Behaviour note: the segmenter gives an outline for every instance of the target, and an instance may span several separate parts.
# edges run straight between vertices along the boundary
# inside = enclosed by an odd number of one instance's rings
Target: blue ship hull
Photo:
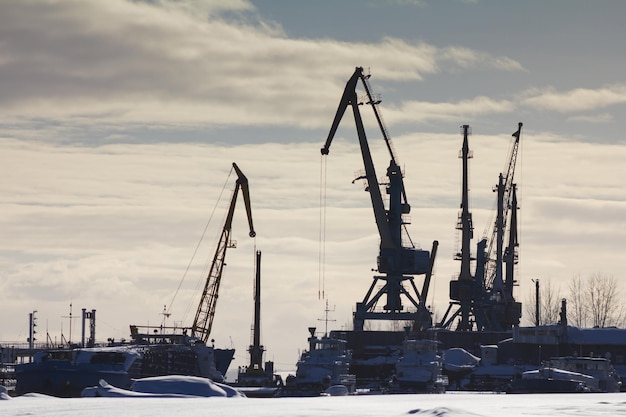
[[[216,368],[221,374],[225,376],[232,361],[235,353],[235,349],[224,349],[214,348],[214,359]]]
[[[575,393],[590,392],[590,390],[583,382],[575,380],[542,379],[541,379],[519,379],[513,381],[506,393],[526,393],[530,394],[541,393]]]
[[[17,381],[15,393],[19,395],[26,393],[39,393],[61,397],[79,397],[82,390],[86,387],[97,385],[102,378],[115,387],[129,389],[131,384],[131,379],[127,372],[122,365],[97,364],[73,364],[67,361],[59,360],[50,360],[40,363],[29,363],[17,365],[15,370]]]

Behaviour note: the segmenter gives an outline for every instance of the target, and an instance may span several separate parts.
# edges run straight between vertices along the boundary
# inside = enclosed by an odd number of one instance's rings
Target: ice
[[[413,416],[444,417],[497,417],[548,416],[552,417],[577,415],[586,417],[605,416],[626,416],[626,393],[598,394],[523,394],[513,395],[488,393],[449,392],[442,394],[366,395],[330,396],[303,398],[188,397],[184,398],[143,397],[93,398],[58,398],[42,396],[23,396],[0,402],[0,416],[5,417],[14,417],[30,415],[52,417],[109,417],[113,416],[136,417],[196,417],[200,416],[239,417],[251,416],[258,417],[389,417]]]

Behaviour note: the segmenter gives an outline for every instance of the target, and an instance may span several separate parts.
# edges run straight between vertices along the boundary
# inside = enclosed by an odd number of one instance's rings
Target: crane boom
[[[369,77],[361,74],[360,78],[362,82],[368,98],[367,104],[370,104],[372,108],[386,145],[390,155],[392,164],[399,167],[399,163],[390,137],[384,123],[381,113],[378,108],[378,104],[382,101],[374,96],[371,91],[372,91],[368,81]],[[408,205],[408,203],[404,184],[402,184],[401,190],[404,203]],[[403,179],[401,175],[399,179],[401,183],[403,183]]]
[[[321,150],[322,155],[329,155],[329,149],[339,124],[348,106],[352,106],[362,156],[365,170],[365,178],[367,182],[374,213],[375,219],[381,240],[381,247],[391,249],[396,248],[387,220],[387,216],[375,169],[358,105],[356,90],[356,85],[358,81],[363,75],[363,67],[357,67],[354,73],[347,83],[330,130],[324,146]]]
[[[229,208],[218,245],[216,249],[210,269],[205,284],[202,295],[191,330],[192,336],[196,337],[206,343],[211,332],[216,306],[225,258],[227,248],[234,247],[230,239],[233,218],[237,197],[240,189],[241,189],[246,209],[249,227],[249,237],[256,237],[253,225],[249,192],[248,179],[234,162],[232,165],[238,176],[232,196]]]
[[[233,168],[238,176],[237,183],[240,185],[244,201],[247,217],[250,232],[249,233],[250,238],[257,236],[254,230],[251,209],[248,181],[247,177],[243,173],[235,163],[233,163]],[[233,212],[229,211],[230,216],[232,221],[232,213]],[[232,204],[234,211],[234,200]]]

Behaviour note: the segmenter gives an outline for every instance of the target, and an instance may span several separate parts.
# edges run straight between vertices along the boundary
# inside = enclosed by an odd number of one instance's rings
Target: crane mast
[[[462,189],[461,210],[458,217],[457,230],[461,230],[461,250],[454,258],[461,261],[461,268],[458,279],[450,282],[450,298],[460,305],[457,313],[450,320],[459,315],[460,319],[456,330],[467,331],[472,330],[473,324],[470,319],[474,300],[480,292],[475,279],[470,270],[471,257],[470,250],[470,244],[473,237],[473,228],[472,215],[469,209],[469,159],[473,157],[469,147],[469,137],[471,130],[469,125],[462,125],[463,142],[459,157],[462,159]],[[444,323],[450,308],[443,319]],[[442,327],[447,327],[449,323],[442,325]]]
[[[494,189],[497,194],[497,212],[495,224],[492,230],[487,249],[485,275],[486,287],[501,290],[504,288],[504,280],[502,267],[504,258],[504,239],[509,211],[513,206],[512,198],[515,191],[514,177],[519,145],[523,123],[518,124],[518,130],[512,134],[514,139],[508,161],[508,165],[505,176],[500,172],[498,183]]]
[[[392,145],[377,107],[380,101],[373,96],[362,67],[357,67],[346,85],[326,141],[321,150],[321,155],[328,155],[331,143],[348,106],[352,109],[365,171],[365,175],[354,180],[365,178],[380,239],[380,245],[377,263],[378,272],[385,275],[376,276],[362,302],[357,303],[354,319],[354,330],[363,330],[364,320],[415,320],[417,327],[430,327],[430,315],[426,310],[425,301],[415,285],[413,274],[427,274],[432,271],[433,260],[428,251],[403,246],[402,237],[402,229],[407,223],[402,215],[410,213],[410,206],[407,202],[403,181],[403,175],[395,157]],[[385,184],[385,191],[389,197],[389,208],[385,206],[368,143],[359,107],[360,103],[357,98],[356,89],[359,79],[363,83],[368,99],[367,104],[372,106],[391,158],[386,174],[389,181]],[[417,313],[405,312],[400,296],[405,296],[416,309]],[[382,312],[373,310],[384,294],[387,300]],[[374,289],[379,280],[385,283],[375,294]],[[415,297],[403,285],[405,281],[409,282]],[[421,292],[427,292],[427,288],[423,288]]]
[[[250,364],[248,369],[255,370],[262,370],[262,359],[264,348],[261,344],[260,335],[260,329],[261,285],[261,267],[260,269],[261,261],[261,252],[257,250],[256,255],[255,291],[254,301],[255,301],[253,332],[253,341],[249,348],[250,358]]]
[[[239,191],[241,190],[245,204],[249,228],[249,236],[253,237],[257,236],[253,226],[248,182],[247,178],[234,162],[232,166],[238,177],[236,181],[230,204],[220,238],[211,265],[191,330],[191,335],[201,340],[206,343],[211,332],[216,307],[227,248],[232,248],[236,246],[230,239],[234,212]]]
[[[508,160],[506,175],[500,174],[498,184],[494,189],[497,193],[496,220],[493,227],[491,239],[483,238],[477,244],[476,265],[474,276],[470,273],[470,241],[473,236],[472,218],[468,208],[468,160],[471,156],[468,145],[469,126],[463,125],[464,138],[461,156],[463,160],[463,177],[461,209],[457,229],[462,230],[462,251],[456,255],[456,259],[461,260],[461,269],[458,279],[450,282],[450,304],[438,327],[449,328],[455,318],[459,317],[457,331],[471,331],[475,329],[481,331],[505,331],[518,324],[521,316],[521,304],[515,301],[513,296],[514,276],[514,266],[517,261],[517,205],[516,186],[513,182],[522,124],[519,122],[517,131],[512,135],[515,139]],[[507,220],[509,218],[509,240],[506,249],[504,239],[506,230]],[[454,306],[458,306],[457,311],[450,315]],[[503,277],[503,264],[506,265],[505,277]]]

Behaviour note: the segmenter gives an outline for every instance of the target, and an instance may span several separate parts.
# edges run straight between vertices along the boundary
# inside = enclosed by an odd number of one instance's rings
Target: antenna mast
[[[318,321],[324,321],[325,323],[325,334],[323,335],[327,336],[328,334],[328,322],[330,321],[332,322],[337,321],[333,319],[329,319],[329,312],[333,312],[335,311],[335,307],[334,305],[332,310],[329,309],[328,303],[328,299],[326,299],[326,304],[324,312],[325,312],[325,318],[323,319],[318,319]]]

